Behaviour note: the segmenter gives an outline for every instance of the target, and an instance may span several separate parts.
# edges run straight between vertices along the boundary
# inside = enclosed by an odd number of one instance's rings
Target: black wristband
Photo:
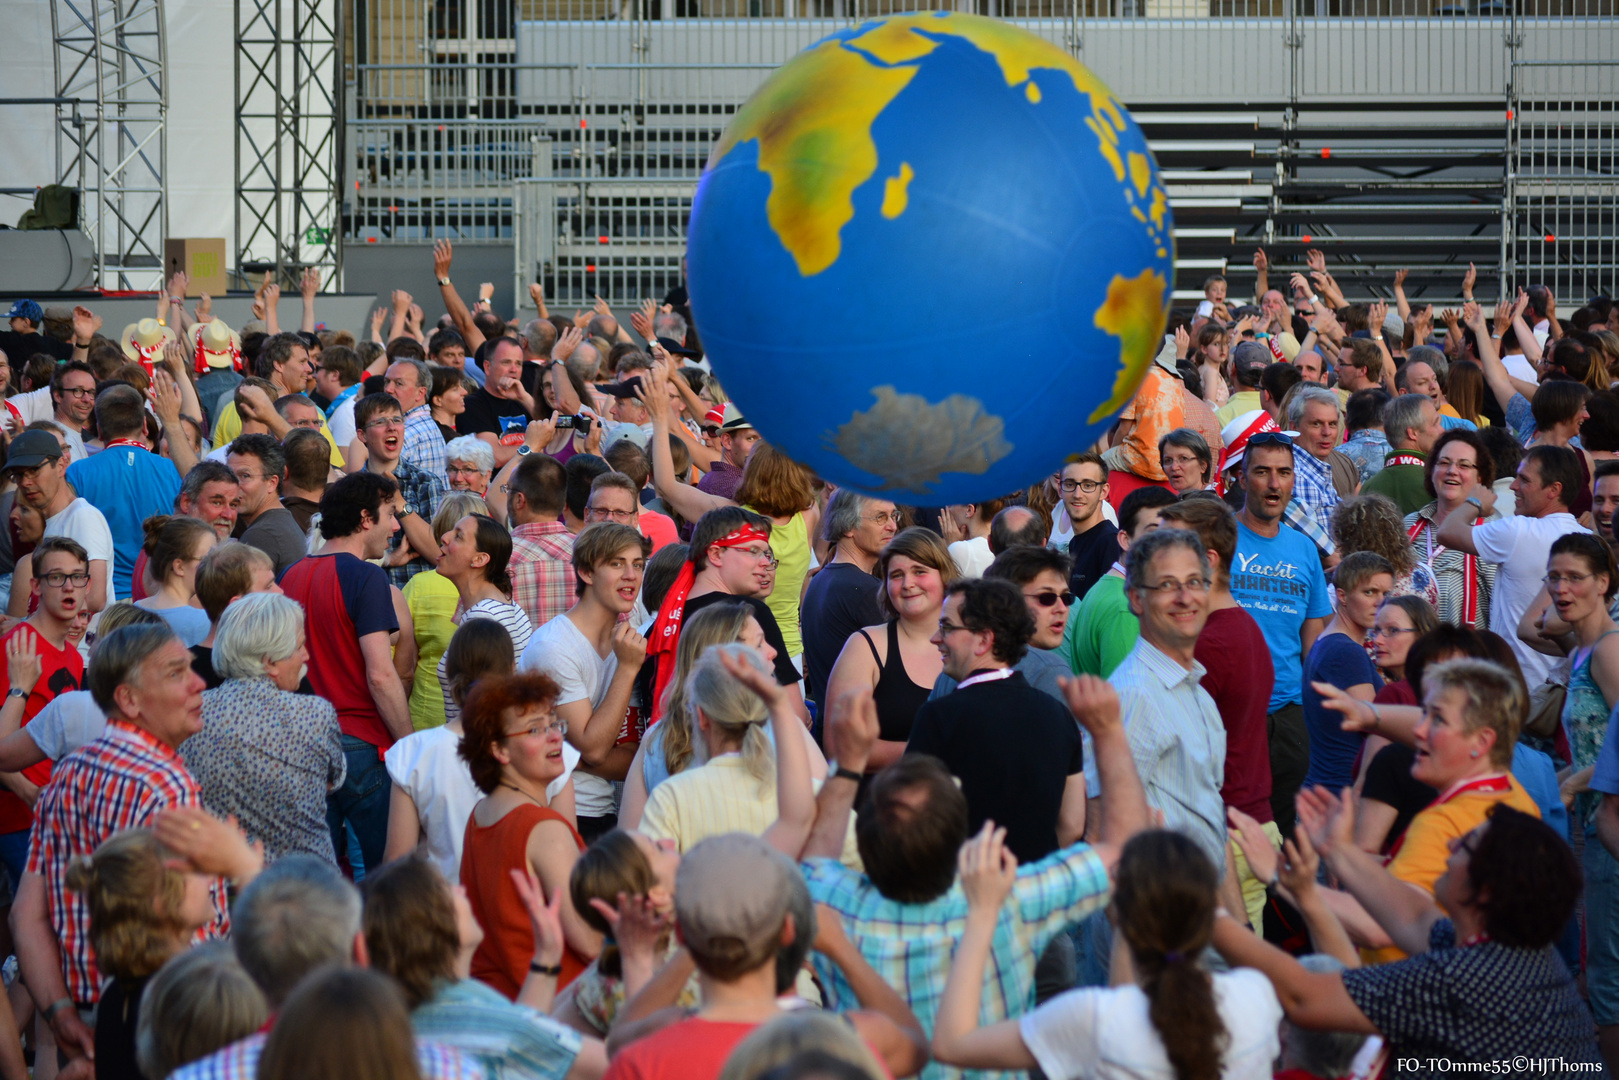
[[[864,779],[862,774],[838,764],[832,773],[830,778],[838,778],[847,779],[859,783]]]
[[[542,965],[535,961],[531,961],[529,969],[531,972],[552,977],[559,977],[562,971],[562,967],[560,963],[556,965],[548,966]]]

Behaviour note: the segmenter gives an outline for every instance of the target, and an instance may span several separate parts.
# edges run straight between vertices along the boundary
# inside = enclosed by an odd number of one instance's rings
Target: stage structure
[[[105,289],[154,289],[162,273],[164,239],[167,234],[167,51],[163,0],[49,0],[54,51],[55,181],[77,192],[79,222],[95,251],[95,283]]]
[[[336,289],[341,271],[341,248],[337,237],[339,200],[337,164],[344,159],[344,126],[339,122],[342,79],[340,50],[343,9],[339,0],[236,0],[235,99],[236,267],[239,286],[255,287],[266,270],[285,288],[294,288],[306,267],[319,269],[323,289]]]

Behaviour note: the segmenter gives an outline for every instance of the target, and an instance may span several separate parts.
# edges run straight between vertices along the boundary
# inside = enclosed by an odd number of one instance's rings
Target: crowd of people
[[[1483,314],[1469,273],[1459,311],[1410,303],[1397,274],[1383,301],[1349,302],[1318,252],[1278,290],[1262,250],[1251,304],[1215,275],[1196,309],[1171,312],[1161,351],[1113,428],[1028,488],[969,506],[913,507],[826,483],[760,436],[709,367],[683,289],[621,316],[602,300],[589,310],[519,321],[462,300],[445,241],[433,251],[443,318],[397,291],[361,337],[319,323],[318,279],[301,279],[302,325],[282,329],[268,277],[247,326],[227,327],[177,274],[148,317],[110,335],[92,309],[13,304],[4,350],[0,849],[10,914],[1,931],[0,1079],[886,1080],[890,1077],[1364,1078],[1476,1071],[1570,1075],[1619,1064],[1619,739],[1605,740],[1619,699],[1619,571],[1612,548],[1619,489],[1619,305],[1597,297],[1566,317],[1538,286]]]

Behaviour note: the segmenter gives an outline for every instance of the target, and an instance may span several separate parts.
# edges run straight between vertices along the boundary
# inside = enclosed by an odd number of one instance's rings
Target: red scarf
[[[1463,614],[1464,624],[1470,627],[1475,626],[1477,619],[1478,594],[1477,557],[1470,553],[1464,553],[1463,566],[1464,575]],[[1427,561],[1431,567],[1433,558],[1447,549],[1443,545],[1434,548],[1434,539],[1437,529],[1437,521],[1431,522],[1420,518],[1410,529],[1408,534],[1413,543],[1424,529],[1430,529],[1427,544],[1428,548]],[[1481,516],[1474,521],[1475,526],[1484,524],[1486,519]]]
[[[683,566],[659,609],[648,638],[647,655],[659,657],[654,684],[648,726],[661,718],[665,691],[675,669],[675,653],[682,625],[684,609],[695,580],[695,564],[689,560]],[[756,541],[769,542],[768,534],[750,523],[744,523],[739,529],[711,543],[711,547],[735,548]]]

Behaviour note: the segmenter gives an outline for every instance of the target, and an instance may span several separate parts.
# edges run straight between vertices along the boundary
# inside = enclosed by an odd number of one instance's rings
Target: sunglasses
[[[1024,593],[1025,598],[1032,601],[1042,608],[1050,608],[1060,600],[1063,605],[1071,607],[1075,600],[1075,595],[1072,591],[1064,590],[1060,593],[1052,590],[1047,590],[1037,593]]]
[[[1260,432],[1250,437],[1247,445],[1250,447],[1268,445],[1278,445],[1292,448],[1294,444],[1292,438],[1282,432],[1275,431],[1273,432]]]

